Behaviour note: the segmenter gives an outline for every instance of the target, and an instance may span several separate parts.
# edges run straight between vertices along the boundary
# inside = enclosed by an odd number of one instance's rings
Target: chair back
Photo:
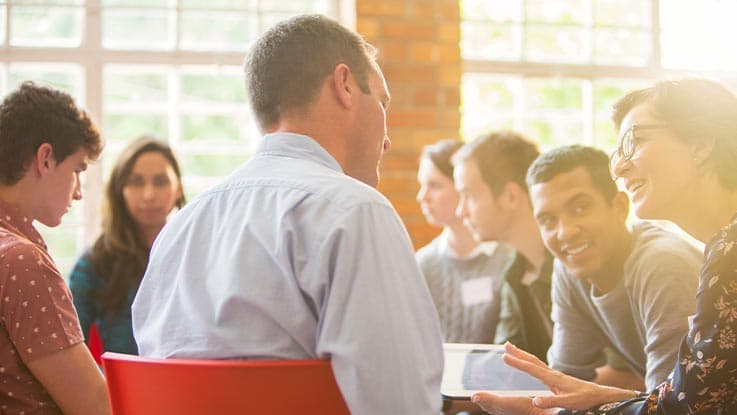
[[[199,414],[268,414],[337,415],[350,414],[336,383],[329,360],[285,360],[273,361],[251,360],[218,360],[154,359],[116,353],[104,352],[102,358],[113,415],[160,415],[173,414],[180,415]]]

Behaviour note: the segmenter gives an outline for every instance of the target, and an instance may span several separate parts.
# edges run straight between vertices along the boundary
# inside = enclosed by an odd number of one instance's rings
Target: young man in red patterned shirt
[[[102,141],[97,130],[85,112],[77,108],[72,98],[63,92],[27,82],[6,97],[0,106],[0,414],[110,414],[104,380],[86,347],[69,291],[33,222],[37,221],[47,226],[57,226],[73,201],[81,199],[80,175],[86,168],[88,162],[97,158],[102,150]]]

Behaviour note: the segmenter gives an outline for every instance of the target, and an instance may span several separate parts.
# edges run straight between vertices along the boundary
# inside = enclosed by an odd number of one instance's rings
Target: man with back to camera
[[[604,349],[608,347],[618,352],[632,372],[644,379],[648,391],[665,380],[676,362],[679,343],[688,330],[687,317],[695,312],[693,300],[697,287],[701,255],[697,248],[679,236],[647,222],[637,221],[630,230],[626,224],[629,202],[626,194],[618,190],[609,172],[609,158],[603,151],[590,147],[572,145],[554,149],[538,157],[527,172],[527,183],[536,220],[546,246],[556,258],[552,286],[554,333],[547,360],[550,366],[565,373],[584,379],[604,383],[595,370],[605,362]]]
[[[547,252],[534,219],[525,181],[525,175],[528,167],[539,154],[538,146],[517,132],[499,131],[482,136],[460,148],[453,157],[455,185],[460,195],[457,213],[480,241],[498,241],[507,243],[518,251],[515,258],[505,273],[505,281],[502,287],[500,319],[496,329],[495,343],[511,342],[544,360],[552,337],[552,323],[550,319],[550,282],[552,270],[552,256]]]
[[[352,414],[428,414],[440,412],[440,384],[443,361],[440,330],[435,309],[421,275],[406,231],[389,201],[374,189],[378,181],[378,161],[389,148],[385,116],[390,97],[373,48],[357,34],[324,16],[293,17],[269,30],[254,45],[245,62],[246,83],[252,108],[265,135],[254,157],[234,172],[225,182],[203,193],[167,223],[152,248],[149,265],[133,305],[133,326],[140,353],[145,356],[226,359],[251,358],[292,359],[329,358],[338,384]]]
[[[6,97],[0,107],[0,414],[110,414],[104,379],[86,346],[69,290],[47,250],[45,242],[32,223],[36,221],[50,227],[58,226],[73,202],[82,198],[80,177],[90,161],[98,158],[103,146],[99,133],[87,114],[76,106],[71,96],[63,92],[26,81]]]

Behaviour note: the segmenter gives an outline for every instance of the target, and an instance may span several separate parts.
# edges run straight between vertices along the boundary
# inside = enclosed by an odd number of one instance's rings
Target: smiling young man
[[[10,414],[107,414],[109,410],[104,380],[86,346],[69,291],[33,222],[37,221],[47,226],[57,226],[74,201],[82,198],[80,176],[90,160],[96,159],[102,150],[102,142],[98,132],[85,112],[78,109],[69,95],[59,91],[26,82],[5,98],[0,107],[0,394],[0,412]]]
[[[527,178],[534,214],[546,247],[556,257],[552,289],[554,330],[552,345],[548,354],[548,365],[562,372],[599,383],[613,383],[595,370],[606,362],[605,349],[610,348],[618,353],[632,372],[644,378],[647,389],[652,389],[666,378],[676,361],[679,342],[688,329],[687,317],[694,312],[693,298],[696,291],[701,255],[698,249],[679,236],[647,222],[637,222],[630,230],[626,223],[629,205],[628,197],[617,188],[609,173],[609,159],[604,152],[590,147],[575,145],[557,148],[541,155],[530,167]]]

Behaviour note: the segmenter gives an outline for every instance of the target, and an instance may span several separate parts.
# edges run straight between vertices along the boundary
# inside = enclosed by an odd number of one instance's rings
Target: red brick
[[[399,109],[388,112],[387,116],[387,124],[389,128],[408,127],[415,127],[430,128],[438,125],[437,113],[434,109],[430,110],[424,109]]]
[[[381,65],[385,76],[390,85],[394,82],[415,84],[420,83],[426,83],[435,84],[440,79],[436,65],[413,65],[405,63],[396,63],[389,62]],[[458,79],[460,82],[460,71],[458,71]]]
[[[380,29],[381,25],[378,19],[374,18],[358,18],[356,21],[356,31],[362,35],[367,38],[373,38],[377,37],[380,33]]]
[[[413,98],[414,104],[418,107],[437,107],[440,101],[442,92],[436,87],[430,86],[426,87],[419,87],[415,90]]]
[[[405,11],[403,2],[394,0],[356,0],[356,12],[357,16],[402,16]]]
[[[434,40],[436,35],[436,28],[432,23],[418,22],[407,20],[398,20],[394,21],[385,21],[382,26],[381,33],[382,36],[388,38],[397,38],[405,40]]]
[[[440,52],[438,46],[433,42],[414,42],[410,47],[410,51],[409,56],[412,61],[419,63],[437,63],[440,59]]]
[[[379,58],[381,62],[405,62],[407,57],[407,51],[410,46],[407,42],[392,40],[383,40],[375,44],[379,51]]]

